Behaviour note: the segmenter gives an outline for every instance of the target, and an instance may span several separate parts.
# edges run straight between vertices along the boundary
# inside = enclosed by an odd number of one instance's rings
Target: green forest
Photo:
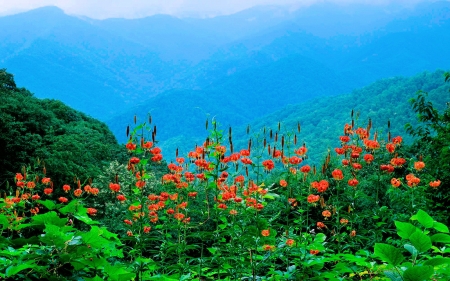
[[[293,104],[252,122],[247,126],[222,126],[220,118],[198,118],[200,130],[174,129],[184,121],[182,113],[176,115],[167,108],[167,119],[157,120],[142,108],[138,115],[126,113],[129,125],[122,128],[125,138],[120,145],[107,125],[56,100],[35,98],[27,89],[17,87],[12,74],[1,68],[0,73],[0,194],[0,279],[11,280],[350,280],[450,280],[450,220],[448,216],[450,195],[450,72],[424,72],[410,78],[395,77],[381,80],[348,94],[312,99],[299,104]],[[164,122],[178,139],[190,130],[185,147],[178,148],[157,140],[161,133],[155,123]]]

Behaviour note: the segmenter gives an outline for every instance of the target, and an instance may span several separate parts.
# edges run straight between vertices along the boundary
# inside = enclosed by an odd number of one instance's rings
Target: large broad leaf
[[[426,266],[417,266],[409,268],[404,272],[403,276],[403,280],[406,281],[420,281],[429,280],[429,279],[434,272],[433,266],[429,266],[425,265]]]
[[[97,226],[93,226],[89,232],[85,233],[80,233],[80,235],[85,243],[89,245],[94,249],[100,249],[106,247],[110,244],[110,241],[109,241],[101,236],[102,232]]]
[[[77,212],[79,207],[83,207],[82,206],[79,200],[75,200],[77,199],[73,200],[67,205],[59,209],[59,210],[61,213],[66,215],[68,213],[75,213]],[[85,211],[84,213],[86,213]]]
[[[442,233],[438,233],[431,236],[431,240],[432,242],[445,243],[450,243],[450,235]]]
[[[397,221],[395,221],[395,224],[397,228],[397,232],[400,237],[404,239],[409,239],[410,236],[414,233],[419,230],[419,229],[410,223],[406,223]]]
[[[137,274],[127,271],[125,267],[118,264],[114,265],[106,264],[104,268],[105,273],[109,276],[108,280],[116,281],[129,280],[137,276],[135,275]]]
[[[428,215],[425,211],[421,210],[419,210],[415,216],[415,217],[418,221],[421,224],[425,227],[428,228],[432,228],[434,224],[434,221],[432,217]]]
[[[36,202],[44,206],[49,210],[53,210],[56,206],[56,205],[53,201],[46,199],[48,200],[42,201],[44,200],[39,200]]]
[[[74,217],[79,220],[89,225],[92,225],[99,224],[99,222],[91,219],[88,215],[84,214],[75,214]]]
[[[435,258],[428,260],[424,262],[424,265],[437,266],[445,264],[450,265],[450,258]]]
[[[61,227],[65,225],[67,223],[67,219],[65,218],[59,218],[59,217],[56,212],[52,211],[47,213],[39,215],[33,216],[32,219],[33,223],[37,225],[44,225],[48,224],[57,226]]]
[[[388,263],[393,266],[396,266],[400,264],[404,259],[404,258],[401,251],[393,246],[392,246],[388,244],[380,243],[376,243],[375,246],[375,255],[379,257],[382,260]]]
[[[434,222],[433,228],[440,232],[449,233],[449,229],[445,224],[437,222]]]
[[[402,276],[396,271],[384,271],[384,274],[392,281],[403,281]]]
[[[416,249],[420,252],[424,252],[428,250],[432,247],[431,239],[425,234],[421,232],[414,232],[409,238],[409,239]]]
[[[18,265],[14,265],[7,268],[6,271],[6,277],[10,277],[16,274],[25,269],[32,268],[36,265],[34,263],[35,261],[33,260],[31,261],[27,261]]]

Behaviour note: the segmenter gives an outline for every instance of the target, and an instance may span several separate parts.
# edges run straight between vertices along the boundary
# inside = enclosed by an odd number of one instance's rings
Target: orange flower
[[[111,183],[110,182],[109,187],[111,190],[111,191],[115,192],[119,192],[120,190],[120,185],[116,183]]]
[[[401,185],[401,181],[400,180],[396,178],[392,178],[391,181],[391,185],[396,188],[400,186]]]
[[[263,165],[265,170],[269,171],[273,169],[274,167],[274,162],[271,160],[265,160],[262,162],[262,166]]]
[[[355,237],[356,235],[356,231],[354,230],[353,229],[350,233],[350,237]]]
[[[262,236],[266,237],[270,235],[270,230],[262,230],[261,233]]]
[[[81,190],[83,189],[78,189],[74,190],[74,196],[79,197],[80,197],[83,191]]]
[[[389,153],[393,153],[395,150],[395,144],[391,143],[387,143],[386,146],[386,148]]]
[[[136,144],[135,144],[131,142],[130,142],[126,144],[126,148],[130,151],[134,151],[136,148]]]
[[[357,179],[355,178],[351,179],[348,180],[348,185],[351,186],[356,187],[359,183]]]
[[[232,215],[237,215],[238,213],[235,209],[231,209],[233,210],[230,210],[229,214]]]
[[[292,239],[287,239],[285,243],[287,244],[285,245],[292,246],[293,245],[295,241]]]
[[[394,172],[395,169],[394,166],[388,164],[386,165],[380,165],[380,169],[383,171],[387,171],[385,172],[390,173]]]
[[[198,192],[190,192],[189,191],[188,196],[191,197],[195,198],[197,196]]]
[[[267,251],[271,251],[275,250],[275,246],[273,245],[267,245],[267,244],[263,246],[263,250]]]
[[[334,179],[338,181],[342,180],[344,177],[344,175],[341,170],[337,169],[334,169],[333,173],[332,171],[331,174],[333,176],[333,180]]]
[[[15,177],[17,181],[22,181],[24,178],[22,174],[20,173],[16,173],[16,176]]]
[[[325,224],[322,222],[317,222],[317,224],[316,224],[319,229],[326,228],[327,228]]]
[[[335,148],[335,152],[339,155],[341,155],[345,154],[345,149],[341,148]]]
[[[322,212],[322,215],[327,218],[330,217],[331,217],[331,212],[327,210],[326,210]]]
[[[392,140],[393,143],[397,145],[400,145],[402,142],[402,137],[400,136],[396,136],[398,137],[394,137]]]
[[[369,164],[374,160],[374,156],[371,154],[365,154],[364,157],[364,161]]]
[[[149,141],[146,142],[142,144],[142,148],[146,149],[150,149],[153,145],[153,143]]]
[[[62,187],[65,192],[68,193],[66,192],[70,191],[71,188],[70,185],[64,184],[66,185],[62,185],[64,186]]]
[[[41,184],[48,185],[50,182],[50,178],[46,177],[44,177],[45,178],[42,178],[41,182],[43,183]]]
[[[302,156],[307,152],[307,148],[303,146],[294,151],[297,155]]]
[[[130,164],[138,164],[140,161],[140,159],[136,157],[133,157],[129,160]]]
[[[321,251],[317,250],[311,249],[310,252],[311,255],[316,255]]]
[[[344,218],[341,218],[340,221],[340,223],[345,225],[346,224],[348,223],[348,220]]]
[[[99,189],[97,188],[91,188],[90,191],[90,193],[94,195],[98,195],[99,191]]]
[[[396,157],[397,158],[392,158],[390,163],[395,167],[400,167],[407,162],[406,161],[404,158]]]
[[[121,202],[125,201],[126,199],[127,198],[123,195],[118,195],[116,198]]]
[[[345,143],[350,141],[350,137],[348,136],[340,136],[340,141]]]
[[[441,182],[440,180],[436,180],[429,183],[429,184],[432,188],[436,188],[440,186]]]
[[[132,225],[133,224],[130,220],[126,219],[125,218],[124,223],[126,223],[128,225]]]
[[[28,187],[26,188],[32,189],[36,187],[34,186],[36,186],[34,182],[27,182],[26,186]]]
[[[68,202],[68,199],[64,197],[59,197],[58,200],[62,203],[64,203]]]
[[[135,185],[137,185],[135,186],[141,189],[146,185],[146,182],[144,181],[138,180],[140,181],[137,181]]]
[[[37,194],[36,194],[32,196],[32,200],[39,200],[40,198],[41,197]]]
[[[362,169],[362,165],[359,163],[352,163],[352,165],[353,169],[358,170]]]
[[[151,231],[151,227],[147,226],[144,226],[143,231],[145,233],[149,233]]]
[[[286,187],[287,187],[288,184],[286,180],[282,179],[283,180],[280,180],[279,184],[281,185],[279,186]]]
[[[319,201],[320,197],[319,195],[314,195],[312,194],[307,197],[307,201],[310,203],[313,203]]]
[[[293,165],[297,165],[301,163],[302,162],[302,158],[300,158],[296,156],[293,156],[289,158],[289,162]]]
[[[87,208],[87,214],[93,216],[95,216],[97,214],[97,210],[94,208]]]
[[[308,165],[304,165],[306,166],[302,166],[300,169],[301,172],[305,173],[305,174],[310,172],[311,171],[311,167]]]
[[[415,169],[419,171],[423,169],[425,167],[425,163],[421,161],[418,161],[414,163],[414,169]]]
[[[53,189],[51,188],[45,188],[44,190],[44,194],[49,195],[53,192]]]

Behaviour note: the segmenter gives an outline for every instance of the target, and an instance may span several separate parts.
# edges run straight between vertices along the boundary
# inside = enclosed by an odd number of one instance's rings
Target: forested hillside
[[[443,70],[433,72],[423,72],[411,77],[394,77],[380,80],[350,93],[333,96],[310,99],[300,103],[292,104],[275,111],[277,101],[280,96],[267,97],[267,101],[263,100],[247,100],[232,90],[226,97],[216,92],[193,92],[189,94],[190,99],[176,91],[153,98],[131,110],[123,113],[114,118],[106,121],[120,142],[126,142],[125,127],[132,122],[132,116],[137,115],[139,120],[147,120],[147,113],[151,114],[153,121],[158,127],[158,138],[161,142],[161,146],[169,159],[175,157],[176,147],[181,152],[187,152],[194,143],[201,144],[208,134],[204,127],[205,120],[213,118],[227,130],[230,125],[234,128],[235,145],[245,147],[249,137],[245,132],[248,124],[256,132],[266,127],[276,128],[281,121],[285,130],[292,130],[297,128],[297,122],[301,123],[302,130],[299,139],[307,143],[310,148],[310,157],[312,161],[321,161],[323,156],[329,148],[333,149],[336,144],[331,136],[340,133],[340,124],[348,123],[351,110],[358,112],[359,122],[366,123],[370,117],[378,128],[386,128],[381,136],[386,137],[388,119],[390,121],[392,134],[403,135],[408,143],[412,138],[407,136],[404,126],[407,123],[417,124],[416,115],[412,110],[408,101],[415,96],[417,91],[429,92],[429,97],[436,105],[441,110],[450,99],[449,86],[445,84]],[[290,85],[279,84],[281,89]]]
[[[125,156],[124,149],[119,146],[115,137],[105,124],[69,107],[58,100],[38,99],[26,89],[17,87],[11,74],[0,68],[0,129],[1,133],[0,138],[0,189],[8,182],[13,185],[14,174],[22,171],[24,166],[30,167],[37,166],[37,161],[50,172],[53,182],[57,185],[73,182],[75,176],[83,181],[91,177],[95,177],[99,175],[102,166],[115,159],[121,159]]]

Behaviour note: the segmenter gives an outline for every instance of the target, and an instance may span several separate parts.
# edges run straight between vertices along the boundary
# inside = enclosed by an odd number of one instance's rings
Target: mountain
[[[186,114],[192,114],[192,108],[200,107],[211,116],[226,115],[225,123],[238,126],[291,104],[295,104],[320,96],[332,96],[348,92],[382,78],[400,75],[409,76],[425,70],[434,71],[439,68],[446,69],[450,60],[450,54],[444,47],[450,44],[449,24],[449,1],[441,1],[408,8],[398,5],[381,6],[322,4],[296,9],[272,6],[255,7],[232,15],[206,19],[178,18],[166,15],[157,15],[140,19],[114,19],[98,20],[67,15],[57,7],[46,7],[15,15],[0,17],[0,66],[15,74],[18,85],[26,85],[37,97],[58,99],[77,109],[108,123],[122,142],[123,131],[114,128],[127,122],[137,111],[145,115],[148,111],[163,112],[167,108],[156,108],[161,104],[170,103],[175,119],[186,119]]]

